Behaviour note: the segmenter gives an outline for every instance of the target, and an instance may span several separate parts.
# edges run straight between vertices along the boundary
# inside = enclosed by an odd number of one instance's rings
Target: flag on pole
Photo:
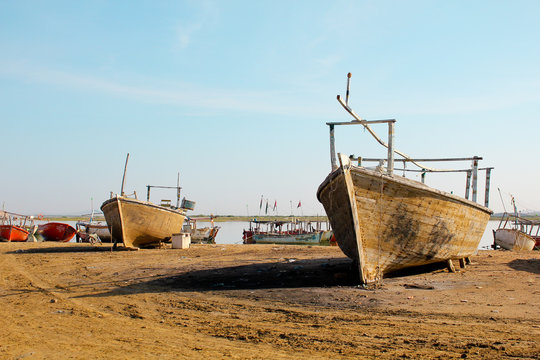
[[[301,207],[301,202],[300,200],[297,206],[297,208]]]
[[[268,203],[268,199],[266,202],[266,214],[268,214],[268,208],[269,204]]]
[[[276,211],[277,205],[277,200],[275,200],[274,207],[274,209],[272,210]]]
[[[263,199],[263,195],[261,195],[260,205],[260,209],[262,209]]]

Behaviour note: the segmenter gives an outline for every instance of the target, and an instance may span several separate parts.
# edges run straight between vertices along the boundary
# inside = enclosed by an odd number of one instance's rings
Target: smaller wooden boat
[[[50,222],[38,226],[38,232],[44,239],[46,241],[67,242],[71,240],[77,232],[75,228],[68,224],[56,222]]]
[[[147,201],[138,200],[134,191],[135,198],[129,198],[124,192],[124,183],[129,154],[127,154],[120,195],[112,196],[101,205],[101,209],[104,215],[114,243],[123,243],[126,248],[138,248],[159,246],[163,242],[170,242],[173,234],[181,233],[186,211],[194,208],[195,203],[184,198],[180,206],[180,197],[179,174],[176,187],[147,185]],[[150,192],[151,188],[175,189],[177,198],[176,206],[172,206],[170,200],[162,200],[160,206],[150,202]]]
[[[497,229],[493,231],[494,241],[493,248],[497,248],[497,246],[507,250],[518,251],[528,251],[532,250],[536,247],[540,247],[540,221],[528,220],[521,217],[516,214],[510,214],[505,212],[502,217]]]

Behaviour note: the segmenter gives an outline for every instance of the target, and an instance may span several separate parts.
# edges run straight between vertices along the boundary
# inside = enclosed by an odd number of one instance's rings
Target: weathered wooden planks
[[[318,197],[324,206],[340,247],[346,255],[359,263],[360,277],[364,283],[375,281],[385,273],[407,267],[430,263],[464,258],[474,254],[487,224],[491,211],[484,207],[468,200],[430,188],[422,183],[400,177],[387,175],[360,167],[342,166],[328,176],[318,189]]]
[[[122,241],[126,247],[141,247],[169,240],[173,234],[181,232],[183,223],[185,217],[182,211],[162,207],[150,203],[124,197],[118,196],[104,202],[101,207],[113,238],[117,241]]]

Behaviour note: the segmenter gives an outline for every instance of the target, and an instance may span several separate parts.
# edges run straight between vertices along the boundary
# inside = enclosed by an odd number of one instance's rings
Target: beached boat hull
[[[0,225],[0,238],[1,238],[7,241],[12,241],[23,242],[27,240],[29,233],[29,232],[24,229],[21,228],[13,225]]]
[[[502,228],[494,231],[494,240],[496,244],[505,249],[515,251],[530,251],[534,248],[536,243],[535,239],[531,236],[520,231],[516,229],[508,229]]]
[[[348,164],[332,172],[320,186],[317,193],[318,199],[324,206],[339,246],[345,254],[356,262],[362,283],[368,283],[382,279],[383,274],[408,267],[455,259],[462,259],[473,255],[476,251],[492,211],[487,208],[468,200],[430,188],[424,184],[398,176],[391,176]]]
[[[50,222],[38,226],[38,233],[47,241],[67,242],[71,240],[76,233],[75,228],[68,224],[55,222]]]
[[[114,241],[121,242],[127,247],[143,247],[155,245],[170,240],[173,234],[181,232],[185,216],[183,211],[162,207],[151,203],[118,196],[104,202],[100,208],[103,212],[110,232]]]

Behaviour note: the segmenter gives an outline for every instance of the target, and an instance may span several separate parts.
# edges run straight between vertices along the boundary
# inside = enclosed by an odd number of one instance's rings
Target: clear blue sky
[[[261,194],[284,215],[301,200],[303,214],[324,213],[314,194],[330,170],[327,121],[351,120],[334,98],[345,91],[347,72],[352,72],[351,106],[366,119],[396,118],[396,147],[414,157],[443,157],[484,156],[483,166],[493,166],[491,208],[502,210],[497,188],[501,189],[508,209],[510,193],[515,196],[521,209],[540,209],[538,143],[540,131],[540,1],[274,1],[0,1],[0,108],[2,159],[0,182],[0,201],[8,211],[32,214],[75,214],[89,211],[93,197],[96,209],[111,191],[119,192],[126,153],[131,153],[125,188],[144,197],[145,185],[174,185],[179,171],[184,195],[198,204],[195,213],[257,215]],[[337,151],[370,157],[385,155],[364,130],[349,128],[337,130]],[[465,176],[430,175],[427,184],[460,194],[464,192]],[[156,192],[154,201],[174,195]],[[377,127],[382,136],[387,128]]]

